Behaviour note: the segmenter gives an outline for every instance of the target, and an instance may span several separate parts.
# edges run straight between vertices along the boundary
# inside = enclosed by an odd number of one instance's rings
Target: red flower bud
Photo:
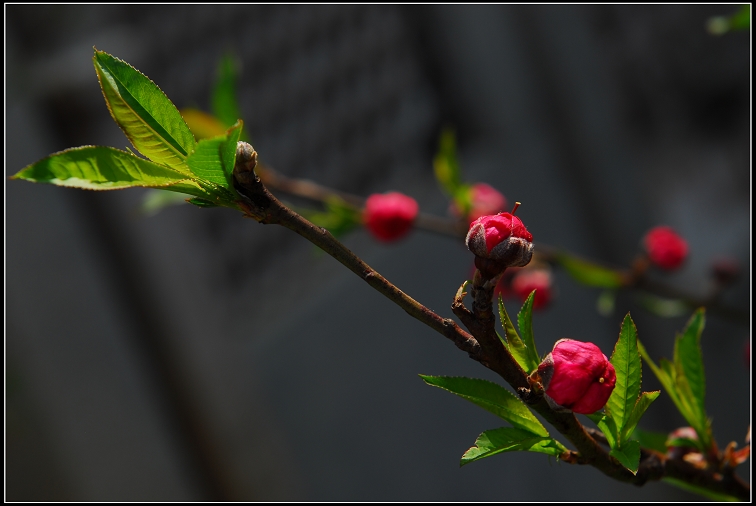
[[[552,351],[539,366],[538,371],[547,397],[556,407],[569,409],[577,413],[588,414],[596,412],[604,406],[612,393],[616,382],[615,369],[607,358],[595,344],[566,339],[562,339],[556,342]]]
[[[539,309],[548,305],[552,298],[552,279],[551,274],[548,270],[530,267],[517,273],[512,281],[511,286],[514,293],[524,302],[533,290],[537,290],[536,291],[533,301],[533,309]]]
[[[399,239],[408,233],[419,210],[417,202],[412,198],[397,192],[392,192],[384,194],[373,194],[367,199],[364,214],[364,221],[366,226],[377,239],[388,242]]]
[[[507,207],[507,201],[503,194],[486,183],[476,183],[469,188],[469,196],[471,207],[467,217],[471,222],[483,216],[495,214],[504,211]],[[453,215],[458,216],[462,215],[461,211],[454,202],[449,209]]]
[[[492,278],[508,267],[523,266],[529,264],[533,251],[532,236],[527,230],[519,218],[510,213],[500,213],[496,215],[481,217],[472,222],[466,238],[466,244],[469,250],[476,255],[475,265],[487,278]]]
[[[652,263],[661,268],[667,270],[673,270],[678,268],[687,257],[688,249],[687,242],[683,239],[669,227],[664,226],[660,226],[652,229],[647,233],[644,239],[644,245],[647,252]]]

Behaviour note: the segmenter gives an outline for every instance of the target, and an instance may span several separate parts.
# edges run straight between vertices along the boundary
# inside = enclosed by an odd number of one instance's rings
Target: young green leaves
[[[710,420],[707,416],[704,408],[705,390],[705,379],[700,344],[700,339],[705,323],[705,310],[701,307],[691,317],[682,334],[677,335],[675,342],[672,362],[662,358],[657,366],[651,359],[642,345],[638,343],[640,352],[644,359],[657,377],[679,411],[698,435],[698,447],[704,455],[713,445]]]
[[[530,373],[537,369],[540,361],[535,345],[532,327],[532,316],[533,302],[535,290],[527,298],[518,314],[518,324],[522,338],[517,332],[504,306],[502,298],[499,296],[499,311],[501,322],[505,332],[505,339],[501,339],[502,342],[522,368],[528,373]]]
[[[109,110],[113,118],[138,151],[153,161],[186,172],[186,160],[194,150],[196,143],[193,135],[176,108],[163,92],[151,80],[127,63],[102,51],[95,50],[93,60],[96,72]]]
[[[427,384],[444,389],[473,403],[509,422],[514,427],[505,427],[483,432],[477,439],[474,446],[465,452],[459,464],[463,465],[499,453],[513,451],[528,451],[547,454],[558,457],[567,450],[561,443],[549,437],[549,433],[527,407],[514,395],[499,385],[485,380],[459,377],[427,376],[419,375]]]
[[[638,349],[637,330],[634,323],[628,313],[623,321],[619,337],[610,361],[616,372],[616,386],[605,407],[604,414],[594,414],[589,416],[603,432],[611,448],[610,454],[632,472],[637,472],[640,458],[640,443],[630,438],[640,419],[650,405],[659,395],[659,391],[641,393],[641,361]]]
[[[184,174],[163,165],[159,165],[114,148],[95,146],[85,146],[69,149],[53,154],[17,173],[13,178],[23,179],[34,182],[48,183],[63,186],[97,190],[118,189],[130,187],[164,187],[186,179]]]
[[[69,149],[52,155],[21,170],[13,178],[64,186],[98,190],[140,187],[159,188],[195,196],[189,201],[201,206],[225,206],[235,208],[239,197],[233,187],[232,178],[236,148],[242,127],[241,120],[222,135],[198,143],[177,109],[155,83],[127,63],[104,52],[95,49],[93,61],[106,104],[113,118],[138,151],[150,160],[146,160],[131,153],[107,147],[87,146]]]
[[[563,445],[550,437],[548,432],[528,408],[514,395],[500,386],[485,380],[456,377],[438,377],[420,375],[427,384],[444,389],[473,403],[509,422],[514,427],[504,427],[483,432],[477,439],[474,446],[465,452],[459,465],[462,465],[503,452],[518,451],[527,451],[547,454],[558,457],[568,450]],[[499,304],[500,316],[507,336],[502,341],[525,371],[530,372],[536,369],[540,361],[535,346],[532,329],[532,307],[534,294],[532,292],[518,314],[518,322],[522,339],[517,332],[500,299]]]

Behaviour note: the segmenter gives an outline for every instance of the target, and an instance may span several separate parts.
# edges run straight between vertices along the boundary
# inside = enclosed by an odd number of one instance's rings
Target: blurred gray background
[[[431,161],[443,125],[456,127],[464,176],[469,182],[486,181],[523,206],[518,213],[538,240],[620,267],[637,254],[641,237],[653,225],[670,224],[690,242],[690,259],[681,271],[659,279],[702,298],[711,289],[710,261],[720,254],[739,259],[744,273],[724,295],[724,303],[747,314],[750,310],[750,31],[713,37],[704,30],[709,16],[734,13],[736,6],[697,5],[453,6],[288,6],[6,5],[6,176],[58,150],[92,143],[125,148],[129,143],[107,113],[91,61],[93,46],[126,60],[154,80],[177,106],[207,109],[218,60],[230,49],[243,65],[239,85],[246,130],[263,161],[287,175],[307,178],[359,196],[396,189],[417,198],[423,211],[444,215],[448,204],[434,180]],[[176,206],[149,218],[138,211],[145,191],[93,192],[6,180],[6,499],[12,501],[606,501],[679,501],[699,498],[658,482],[640,488],[612,481],[594,469],[563,464],[535,454],[502,454],[459,469],[459,459],[481,431],[505,425],[492,415],[448,393],[424,385],[417,373],[497,378],[436,333],[418,323],[326,255],[289,231],[248,221],[232,210]],[[471,254],[449,238],[417,230],[397,245],[378,244],[362,229],[343,238],[347,246],[409,294],[447,318],[454,293],[471,269]],[[537,345],[543,354],[563,336],[594,342],[610,355],[623,315],[629,310],[652,357],[671,356],[673,339],[689,316],[662,319],[643,310],[630,295],[620,295],[613,316],[596,314],[598,290],[579,286],[557,271],[558,300],[534,319]],[[707,405],[720,446],[734,439],[741,447],[750,419],[750,364],[745,357],[751,322],[711,315],[702,339],[708,384]],[[663,394],[641,423],[643,428],[667,432],[686,423]],[[646,368],[645,390],[660,387]],[[739,472],[749,478],[750,460]]]

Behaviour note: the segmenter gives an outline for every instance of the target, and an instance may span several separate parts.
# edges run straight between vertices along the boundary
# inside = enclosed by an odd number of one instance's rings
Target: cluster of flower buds
[[[384,194],[373,194],[367,199],[363,217],[364,223],[368,230],[378,239],[385,242],[390,242],[401,238],[408,233],[419,211],[419,207],[416,201],[412,198],[397,192],[392,192]]]
[[[485,278],[494,278],[508,267],[519,267],[527,265],[531,259],[533,251],[533,237],[523,224],[521,220],[512,213],[505,212],[490,216],[482,216],[471,223],[466,239],[466,244],[469,250],[475,254],[475,265]]]
[[[576,413],[591,414],[605,406],[615,386],[616,376],[614,367],[595,344],[568,339],[561,339],[555,343],[552,352],[548,354],[538,368],[538,374],[545,391],[546,398],[554,409],[568,409]]]
[[[507,200],[503,194],[491,186],[485,183],[476,183],[469,188],[468,192],[468,196],[470,207],[466,217],[469,221],[473,221],[484,216],[497,214],[507,208]],[[450,213],[455,216],[462,217],[463,213],[453,201],[450,207]]]
[[[643,239],[644,246],[650,260],[656,266],[666,270],[674,270],[680,267],[687,257],[688,251],[688,247],[687,242],[678,235],[672,228],[665,226],[659,226],[650,230]]]

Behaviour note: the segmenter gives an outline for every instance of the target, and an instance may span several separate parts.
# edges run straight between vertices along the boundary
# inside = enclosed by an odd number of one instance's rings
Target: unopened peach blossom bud
[[[554,407],[572,410],[576,413],[591,414],[604,407],[615,387],[616,375],[614,367],[595,344],[568,339],[561,339],[555,344],[553,349],[539,366],[538,371],[547,397]]]

